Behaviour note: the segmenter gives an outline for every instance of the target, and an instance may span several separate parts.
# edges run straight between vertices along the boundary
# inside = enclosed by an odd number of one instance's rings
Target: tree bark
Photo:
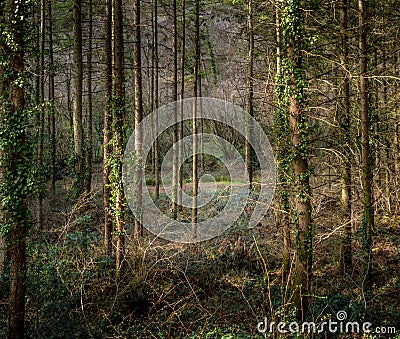
[[[198,149],[197,126],[197,111],[198,109],[197,100],[194,100],[193,108],[192,125],[193,142],[192,146],[193,150],[192,165],[192,214],[191,218],[192,226],[192,236],[194,240],[197,236],[197,230],[198,208],[197,204],[198,194],[198,158],[197,153]],[[198,95],[199,69],[200,65],[200,7],[200,0],[195,0],[195,53],[194,76],[193,93],[195,98],[197,99]]]
[[[25,295],[26,289],[25,281],[26,277],[26,246],[25,242],[27,229],[30,225],[27,197],[30,192],[30,174],[32,163],[32,154],[27,134],[29,118],[25,108],[25,97],[24,88],[21,84],[24,80],[24,38],[25,16],[20,15],[26,11],[26,5],[24,1],[18,3],[13,0],[0,3],[0,9],[2,25],[0,27],[0,51],[2,56],[2,64],[6,66],[7,72],[0,80],[2,92],[1,122],[2,134],[2,156],[1,160],[2,166],[2,212],[9,226],[6,231],[8,240],[8,247],[10,255],[10,284],[8,326],[8,339],[24,338]],[[6,35],[14,44],[10,47],[5,40]],[[5,14],[4,7],[8,5],[9,12]]]
[[[280,22],[281,4],[279,0],[275,2],[276,24],[276,72],[278,80],[276,86],[277,106],[275,110],[275,121],[277,133],[277,159],[278,181],[278,207],[276,215],[276,221],[277,227],[282,229],[283,244],[282,259],[282,284],[287,285],[290,271],[291,261],[291,252],[292,244],[291,240],[289,216],[290,215],[289,192],[288,178],[290,174],[290,160],[288,159],[289,149],[289,131],[287,111],[284,95],[283,75],[281,71],[281,42]]]
[[[253,116],[253,107],[254,87],[253,82],[254,46],[253,16],[253,0],[248,0],[247,5],[247,25],[248,45],[247,84],[246,108],[246,112],[251,116]],[[247,123],[246,135],[245,154],[248,176],[250,188],[252,187],[253,178],[252,149],[251,145],[252,131],[251,121],[249,120]]]
[[[52,6],[52,2],[53,1],[49,0],[48,4],[49,36],[49,94],[50,116],[50,149],[51,147],[50,153],[51,181],[51,185],[50,187],[51,195],[54,201],[55,193],[56,175],[55,171],[56,153],[56,126],[55,91],[55,84],[54,63],[53,40],[53,29]]]
[[[363,198],[363,213],[361,233],[361,238],[363,257],[363,287],[365,291],[369,291],[372,286],[372,232],[374,225],[373,196],[372,195],[372,175],[370,159],[370,137],[369,133],[370,121],[368,110],[368,89],[367,66],[367,45],[366,41],[367,35],[367,17],[366,2],[363,0],[358,0],[359,20],[359,29],[360,73],[359,77],[360,89],[360,108],[361,130],[361,156],[362,176]]]
[[[172,216],[175,221],[177,219],[178,205],[177,200],[179,179],[178,176],[179,168],[178,163],[179,159],[178,154],[178,149],[176,144],[178,141],[179,135],[178,124],[175,124],[173,128],[173,148],[172,189]],[[173,5],[173,38],[172,42],[173,60],[173,87],[172,100],[175,102],[178,100],[178,61],[177,42],[178,38],[177,33],[177,0],[173,0],[172,7]],[[174,121],[177,122],[178,118],[178,108],[177,104],[175,104],[174,113]]]
[[[40,26],[39,39],[40,55],[39,62],[40,60],[39,71],[39,108],[38,135],[37,158],[37,164],[41,178],[43,175],[43,160],[45,119],[45,79],[44,72],[45,64],[44,66],[45,40],[45,6],[46,8],[45,0],[41,0],[40,5]],[[42,189],[39,188],[37,195],[37,202],[36,219],[39,231],[43,229],[43,204]],[[42,177],[41,180],[45,180]]]
[[[299,0],[282,0],[281,17],[285,19],[281,21],[282,29],[282,41],[285,47],[284,53],[285,61],[281,66],[287,80],[286,86],[290,86],[287,96],[288,111],[291,134],[291,161],[294,173],[295,201],[295,215],[296,235],[295,239],[296,257],[292,285],[293,293],[292,302],[298,321],[304,321],[309,303],[308,298],[310,294],[312,270],[312,243],[313,231],[311,213],[311,191],[309,182],[310,172],[308,162],[309,143],[308,138],[307,123],[304,108],[304,95],[303,91],[305,84],[304,66],[302,62],[304,27],[304,15]]]
[[[186,17],[185,10],[186,12],[185,0],[182,0],[181,3],[182,16],[181,23],[181,27],[182,39],[181,44],[182,48],[181,53],[181,74],[180,95],[181,105],[180,110],[182,116],[183,113],[183,103],[185,88],[185,46],[186,38],[185,40],[186,29],[186,25],[185,21]],[[183,177],[183,173],[180,168],[178,171],[178,182],[179,186],[178,195],[177,200],[178,198],[178,207],[181,211],[182,207],[182,199]],[[179,124],[179,139],[183,139],[184,133],[184,126],[182,118]],[[178,163],[182,165],[183,150],[182,146],[183,145],[179,144],[178,153]]]
[[[112,137],[112,129],[111,131],[112,119],[111,103],[112,95],[112,0],[107,0],[106,5],[105,32],[105,44],[104,48],[105,52],[105,104],[103,124],[103,189],[104,195],[103,199],[104,205],[104,241],[105,253],[110,256],[112,253],[112,218],[110,212],[111,205],[110,202],[111,191],[110,182],[110,155],[112,152],[112,148],[110,144]]]
[[[134,0],[134,40],[133,51],[134,75],[135,97],[135,149],[137,162],[136,169],[135,195],[137,212],[135,218],[135,231],[137,236],[143,236],[142,215],[142,192],[143,170],[142,148],[143,140],[143,132],[140,127],[140,124],[143,118],[142,87],[141,45],[141,0]]]
[[[82,0],[73,0],[73,26],[74,44],[73,51],[74,67],[73,90],[74,88],[73,97],[73,118],[74,140],[74,176],[75,174],[73,189],[73,194],[74,198],[78,198],[84,191],[84,166],[83,143],[83,133],[82,110],[82,97],[83,75],[82,50],[82,35],[81,16]]]
[[[399,183],[400,169],[400,155],[399,134],[400,130],[399,117],[400,119],[398,105],[395,105],[393,114],[394,116],[393,137],[393,168],[394,172],[392,176],[392,183],[394,188],[398,187]],[[393,72],[396,73],[396,66],[398,63],[398,52],[394,53],[393,66]],[[399,209],[399,202],[397,198],[393,205],[395,212],[398,213]],[[395,82],[393,95],[398,95],[398,82]]]
[[[123,130],[125,111],[124,84],[124,64],[123,27],[122,4],[122,0],[113,0],[113,33],[112,35],[114,39],[113,44],[113,49],[114,71],[113,78],[114,82],[113,99],[114,139],[115,172],[115,177],[112,182],[113,186],[115,201],[114,212],[116,232],[117,232],[116,241],[116,269],[118,277],[122,268],[125,256],[125,235],[124,204],[124,193],[122,185],[122,161],[124,149],[124,130]]]
[[[352,239],[351,210],[352,210],[351,199],[351,165],[350,161],[351,155],[351,121],[350,116],[351,112],[350,99],[350,84],[351,82],[349,70],[348,49],[347,16],[348,0],[341,0],[339,7],[340,29],[341,48],[340,53],[340,58],[342,79],[339,88],[339,97],[340,95],[338,118],[339,123],[342,147],[342,155],[340,169],[341,197],[341,217],[343,228],[341,239],[339,266],[343,273],[351,273],[352,267],[352,251],[351,247]]]
[[[92,116],[93,111],[92,98],[92,46],[93,24],[93,11],[92,0],[88,0],[88,40],[87,63],[87,107],[86,144],[86,166],[85,189],[87,193],[91,193],[92,179],[92,173],[93,151],[93,120]]]
[[[158,0],[154,0],[154,46],[155,68],[155,76],[154,93],[155,109],[158,109],[159,103],[159,64],[158,41]],[[159,198],[160,188],[160,184],[159,161],[159,156],[158,141],[159,140],[155,139],[154,144],[154,164],[155,186],[156,192],[155,194],[157,199]],[[155,123],[157,129],[158,125],[158,115],[156,115],[156,119]]]

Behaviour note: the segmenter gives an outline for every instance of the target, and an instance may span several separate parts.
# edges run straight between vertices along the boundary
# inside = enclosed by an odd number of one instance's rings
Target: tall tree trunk
[[[154,49],[155,69],[154,82],[155,80],[154,87],[154,103],[155,109],[158,109],[159,103],[159,65],[158,42],[158,0],[154,0],[154,32],[153,36],[154,42]],[[155,186],[155,191],[156,199],[159,199],[160,187],[159,159],[158,139],[155,138],[153,150],[154,154],[154,164]],[[156,113],[155,118],[156,131],[158,128],[158,116]]]
[[[9,261],[9,247],[7,242],[6,235],[0,232],[0,275],[3,275]],[[4,77],[5,75],[5,66],[1,62],[0,67],[0,114],[3,114],[6,108],[5,103],[5,99],[7,95],[7,85]],[[0,34],[3,32],[1,27],[5,27],[6,23],[3,6],[5,5],[1,1],[0,6]],[[7,221],[5,217],[4,212],[0,204],[0,224],[2,225],[6,223]],[[4,164],[0,163],[0,183],[3,183],[4,177],[4,173],[3,165]],[[0,36],[0,56],[5,54],[5,49],[2,41]],[[0,148],[0,159],[3,159],[3,154]],[[2,128],[2,123],[0,120],[0,128]]]
[[[342,147],[342,156],[340,168],[341,196],[341,205],[342,213],[341,217],[343,228],[341,239],[339,267],[343,273],[350,273],[352,269],[352,237],[351,212],[352,208],[351,203],[351,165],[350,161],[351,157],[351,121],[350,116],[351,112],[350,101],[350,82],[351,82],[349,70],[348,50],[347,16],[348,0],[341,0],[339,7],[341,48],[340,51],[340,58],[342,79],[339,87],[340,105],[339,103],[338,119],[340,127],[340,131]]]
[[[124,131],[123,127],[124,123],[125,109],[124,76],[124,63],[123,29],[122,0],[113,0],[113,45],[114,75],[113,73],[114,86],[112,103],[113,101],[114,137],[115,141],[114,151],[115,167],[114,178],[112,183],[114,192],[115,204],[114,208],[115,224],[117,234],[116,241],[116,268],[118,276],[123,264],[125,255],[125,233],[124,206],[124,193],[122,183],[122,163],[124,148]]]
[[[253,116],[253,98],[254,94],[253,77],[254,50],[254,42],[253,19],[253,0],[248,0],[247,5],[247,25],[248,45],[247,84],[246,108],[246,112],[251,116]],[[250,121],[247,121],[246,138],[246,145],[245,143],[246,154],[245,156],[248,173],[248,177],[250,185],[250,189],[252,187],[253,177],[252,151],[251,142],[252,135],[253,131],[251,126]]]
[[[297,224],[296,237],[296,259],[294,271],[293,282],[294,293],[293,296],[293,303],[296,308],[297,316],[298,320],[304,321],[308,307],[308,297],[310,294],[312,270],[312,236],[313,232],[312,228],[311,209],[309,177],[310,172],[307,158],[302,150],[305,143],[304,138],[302,141],[302,126],[305,120],[303,109],[304,109],[296,98],[291,97],[289,109],[290,117],[290,123],[292,130],[292,144],[296,155],[295,156],[292,163],[295,176],[295,185],[298,189],[295,200]]]
[[[37,164],[40,174],[41,180],[44,180],[43,175],[43,160],[45,119],[45,79],[44,72],[45,36],[45,6],[46,8],[45,0],[41,0],[40,5],[40,29],[39,36],[40,40],[39,44],[40,50],[39,55],[40,53],[39,88],[39,103],[40,107],[39,110],[38,135],[37,158]],[[43,206],[42,189],[39,189],[37,195],[37,215],[36,217],[39,231],[43,229]]]
[[[82,110],[82,97],[83,75],[82,50],[82,33],[81,18],[82,0],[73,0],[73,30],[74,40],[73,57],[74,61],[73,96],[73,118],[74,140],[74,176],[75,174],[73,189],[73,197],[76,198],[82,194],[84,190],[84,166],[83,143],[83,133]]]
[[[277,45],[276,52],[276,67],[277,81],[276,88],[277,106],[275,112],[275,121],[277,133],[277,159],[278,181],[278,209],[276,215],[276,223],[278,227],[282,229],[283,242],[282,265],[282,284],[287,285],[291,263],[291,241],[289,215],[290,214],[288,178],[290,174],[290,159],[288,159],[289,151],[289,124],[286,100],[284,91],[285,85],[283,75],[281,71],[281,42],[280,22],[281,2],[277,0],[275,4],[276,6],[276,41]]]
[[[198,149],[197,126],[197,119],[198,101],[194,100],[193,108],[192,125],[193,142],[192,149],[193,147],[192,167],[192,214],[191,218],[192,226],[192,237],[195,239],[197,236],[197,230],[198,208],[197,204],[198,194],[198,158],[197,153]],[[193,94],[196,99],[198,95],[199,67],[200,67],[200,0],[195,0],[195,54],[194,75]]]
[[[106,7],[105,30],[105,44],[104,48],[105,52],[105,104],[103,124],[103,189],[104,195],[103,199],[104,205],[104,242],[105,252],[108,256],[112,254],[112,218],[110,212],[111,205],[110,200],[111,195],[110,178],[110,156],[112,152],[112,148],[110,144],[112,137],[112,113],[111,109],[112,91],[112,0],[106,0]]]
[[[178,177],[179,168],[178,160],[178,151],[177,144],[179,136],[178,124],[175,124],[173,128],[173,148],[172,189],[172,209],[173,219],[177,219],[178,204],[177,201],[179,178]],[[178,59],[177,42],[178,38],[177,33],[177,0],[173,0],[172,7],[173,5],[173,39],[172,43],[173,59],[173,89],[172,94],[174,103],[178,100]],[[178,119],[178,107],[176,102],[174,110],[174,121],[176,122]]]
[[[11,0],[0,3],[0,11],[2,24],[0,28],[0,51],[1,63],[7,71],[0,80],[1,84],[1,98],[0,125],[1,129],[0,138],[2,149],[1,166],[3,175],[1,189],[3,217],[7,220],[7,226],[1,230],[7,234],[10,256],[10,292],[8,302],[8,339],[24,338],[25,295],[26,287],[25,283],[26,273],[26,246],[25,241],[27,230],[30,224],[27,198],[30,193],[31,178],[32,154],[27,134],[29,122],[29,117],[25,108],[25,104],[24,82],[24,30],[26,26],[25,20],[29,15],[25,1],[17,2]],[[9,41],[14,43],[10,46]],[[8,9],[6,13],[4,6]]]
[[[155,63],[154,32],[155,22],[154,5],[152,1],[151,18],[151,50],[150,71],[150,100],[149,105],[150,109],[150,113],[154,112],[155,108]],[[152,174],[155,174],[155,159],[154,144],[153,142],[151,152],[151,166]],[[152,132],[152,138],[154,138],[155,128],[153,119]],[[153,117],[154,120],[154,114]]]
[[[92,0],[88,0],[88,40],[87,63],[87,122],[86,131],[87,135],[86,144],[86,168],[85,189],[88,194],[91,190],[92,180],[92,173],[93,151],[93,142],[92,138],[93,132],[93,124],[92,113],[93,109],[92,100],[92,45],[93,25]]]
[[[305,82],[304,68],[302,62],[304,26],[304,13],[299,0],[283,0],[281,10],[281,23],[282,41],[285,48],[282,52],[282,60],[284,56],[286,61],[281,64],[282,71],[288,87],[287,102],[289,117],[289,123],[291,131],[291,155],[294,174],[295,202],[296,238],[295,236],[296,258],[293,276],[293,298],[292,303],[299,321],[304,321],[308,307],[308,297],[310,293],[312,269],[312,238],[313,232],[312,227],[309,177],[308,152],[309,148],[306,118],[304,110],[304,95],[303,91]]]
[[[385,189],[386,211],[387,214],[391,215],[392,211],[392,202],[391,187],[392,163],[390,158],[391,152],[390,130],[391,123],[390,122],[390,113],[387,107],[385,110],[385,129],[386,133],[385,138],[385,149],[386,147],[385,154],[386,158],[385,169]],[[385,83],[383,90],[383,102],[386,103],[388,102],[388,87]],[[387,58],[386,53],[387,52],[383,51],[383,68],[387,70]]]
[[[393,176],[393,187],[398,187],[399,182],[400,170],[400,159],[399,134],[400,128],[399,118],[400,120],[398,105],[395,105],[393,114],[394,116],[393,137],[393,157],[394,155],[393,163],[394,161],[393,168],[394,171]],[[393,70],[394,74],[396,73],[396,69],[398,62],[398,52],[394,53]],[[394,85],[394,95],[398,95],[398,82],[396,81]],[[399,201],[396,201],[393,207],[397,214],[400,204],[399,206]]]
[[[55,120],[56,116],[55,101],[55,83],[54,64],[53,41],[53,29],[52,6],[52,1],[50,0],[48,1],[49,39],[49,93],[50,115],[50,151],[51,185],[50,187],[51,195],[54,201],[55,194],[56,172],[55,174],[56,151],[56,125]]]
[[[142,216],[142,191],[143,169],[142,149],[143,143],[143,132],[140,127],[140,124],[143,118],[142,87],[142,77],[141,54],[141,7],[141,0],[135,0],[134,5],[134,37],[135,37],[133,53],[134,53],[133,59],[134,67],[135,101],[135,149],[137,162],[136,167],[136,176],[135,174],[136,181],[135,185],[136,203],[137,212],[135,218],[135,230],[136,234],[141,236],[143,235]]]
[[[365,291],[369,291],[372,286],[372,232],[374,225],[373,196],[372,195],[372,175],[370,159],[370,150],[369,146],[370,140],[369,129],[370,125],[370,121],[368,109],[368,89],[367,66],[367,45],[366,41],[367,33],[367,15],[366,2],[363,0],[358,0],[359,20],[359,33],[360,71],[359,79],[360,87],[360,108],[361,130],[361,140],[362,152],[361,156],[363,196],[363,214],[361,232],[361,238],[363,257],[363,287]]]
[[[185,36],[186,26],[185,21],[186,15],[185,13],[186,9],[185,0],[182,0],[181,3],[182,16],[181,21],[181,30],[182,34],[181,49],[181,74],[180,95],[181,105],[180,110],[182,116],[183,113],[183,103],[185,87],[185,43],[186,41]],[[183,177],[183,173],[181,167],[178,171],[178,182],[179,186],[178,195],[177,200],[178,198],[178,208],[182,210],[182,199]],[[183,150],[182,144],[179,144],[178,153],[178,164],[182,164]],[[179,124],[179,139],[183,139],[184,131],[184,126],[182,118]]]

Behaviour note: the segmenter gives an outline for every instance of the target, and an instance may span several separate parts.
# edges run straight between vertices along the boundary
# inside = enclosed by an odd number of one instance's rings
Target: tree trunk
[[[385,146],[385,160],[386,160],[384,168],[385,170],[385,191],[386,213],[391,216],[392,205],[391,186],[392,162],[390,158],[391,152],[390,130],[391,123],[390,122],[390,114],[387,108],[385,106],[384,126],[385,132],[385,138],[384,142]],[[388,87],[386,83],[383,88],[383,102],[386,103],[388,102]],[[383,68],[387,70],[387,60],[386,53],[387,52],[383,51]]]
[[[362,152],[361,156],[362,176],[363,198],[363,213],[361,233],[361,238],[363,257],[363,262],[362,266],[363,272],[363,289],[368,292],[372,286],[372,232],[374,225],[373,196],[372,195],[372,174],[370,160],[370,150],[369,146],[370,140],[369,132],[370,122],[368,108],[368,90],[367,67],[367,46],[366,42],[367,32],[367,17],[366,2],[363,0],[358,0],[359,18],[359,33],[360,71],[359,79],[360,87],[360,108],[361,130],[361,144]]]
[[[40,19],[39,46],[40,50],[39,81],[39,110],[38,135],[37,158],[37,164],[39,171],[40,180],[44,180],[43,171],[43,160],[44,140],[44,136],[45,108],[45,80],[44,71],[45,35],[45,0],[41,0],[40,5]],[[37,204],[36,219],[39,231],[43,229],[43,196],[42,190],[40,187],[37,194]]]
[[[173,148],[172,181],[172,216],[175,221],[177,219],[178,205],[177,200],[179,179],[178,176],[179,169],[178,158],[178,151],[177,144],[179,136],[178,124],[175,124],[173,128]],[[178,38],[177,33],[177,0],[173,0],[173,39],[172,43],[173,59],[173,88],[172,99],[175,103],[178,99],[178,61],[177,42]],[[178,118],[178,107],[176,102],[174,110],[174,122],[177,122]]]
[[[341,0],[339,9],[340,25],[340,33],[341,43],[340,58],[342,79],[339,88],[339,93],[340,99],[338,117],[341,138],[342,154],[340,172],[341,194],[341,201],[342,215],[341,217],[343,228],[341,239],[339,266],[343,273],[351,273],[352,267],[352,236],[351,213],[352,208],[351,203],[351,165],[350,161],[351,157],[351,121],[350,116],[351,112],[350,101],[350,82],[351,82],[349,70],[348,50],[347,16],[348,0]]]
[[[395,105],[393,114],[394,118],[393,134],[392,139],[393,137],[393,169],[394,171],[393,175],[392,184],[394,188],[398,187],[399,183],[400,169],[400,158],[399,135],[399,129],[400,131],[399,124],[399,112],[398,105]],[[393,68],[393,72],[396,73],[396,66],[398,63],[398,52],[394,53]],[[395,199],[397,200],[394,204],[395,213],[398,213],[399,207],[399,199]],[[398,82],[396,81],[394,85],[394,95],[398,95]]]
[[[155,109],[158,109],[159,103],[159,66],[158,43],[158,0],[154,0],[154,46],[155,68],[155,76],[154,93]],[[157,199],[159,198],[160,188],[159,158],[158,141],[155,137],[154,146],[154,164],[155,186],[156,192],[155,194]],[[158,129],[158,115],[156,115],[156,119],[155,123],[156,125],[156,129]]]
[[[50,154],[51,182],[50,190],[53,202],[55,195],[56,172],[55,174],[56,151],[56,124],[55,120],[56,114],[55,103],[55,99],[54,64],[53,41],[53,30],[52,7],[52,2],[53,1],[49,0],[48,4],[49,36],[49,57],[50,61],[49,70],[49,93],[50,115],[50,149],[51,147]]]
[[[122,164],[124,148],[124,123],[125,109],[124,86],[124,64],[123,27],[122,4],[122,0],[113,0],[113,45],[114,75],[113,73],[114,86],[112,103],[113,101],[114,136],[115,142],[114,151],[115,167],[114,178],[112,183],[114,192],[115,203],[114,210],[115,224],[117,235],[116,240],[116,265],[117,277],[122,269],[125,255],[125,233],[124,206],[124,193],[122,183]]]
[[[291,97],[290,100],[289,112],[290,116],[290,123],[292,130],[292,144],[296,155],[295,156],[292,163],[295,176],[295,185],[298,189],[295,201],[297,222],[296,251],[296,259],[294,271],[293,284],[294,289],[293,302],[296,308],[298,319],[304,321],[308,305],[308,295],[310,295],[312,268],[312,229],[311,210],[309,178],[309,168],[307,158],[302,153],[302,149],[304,145],[304,139],[302,142],[302,131],[300,126],[304,123],[304,115],[303,108],[296,98]]]
[[[104,51],[105,49],[105,104],[103,124],[103,187],[104,195],[103,199],[104,205],[104,241],[105,253],[110,256],[112,253],[112,218],[110,212],[111,205],[110,202],[111,191],[110,184],[110,155],[112,152],[112,148],[110,144],[112,137],[112,133],[111,129],[112,121],[111,103],[112,95],[112,4],[111,0],[107,0],[106,5],[105,35],[106,33]]]
[[[185,87],[185,40],[186,42],[185,36],[186,32],[185,16],[186,18],[185,11],[186,11],[185,7],[185,0],[182,0],[181,5],[182,15],[181,24],[182,40],[181,44],[182,48],[181,53],[181,75],[180,94],[181,106],[180,110],[182,116],[183,113],[183,103]],[[178,191],[178,208],[182,210],[182,199],[183,177],[183,173],[181,169],[178,172],[178,183],[180,188]],[[182,119],[179,125],[179,139],[183,139],[184,133],[184,125]],[[178,153],[178,163],[181,164],[183,155],[183,149],[181,144],[179,144]]]
[[[4,274],[6,268],[9,261],[9,248],[6,237],[1,231],[0,236],[0,275]],[[0,64],[0,115],[6,108],[5,104],[4,106],[5,100],[2,99],[5,98],[7,94],[6,82],[1,80],[4,79],[5,71],[4,65]],[[3,1],[0,5],[0,27],[5,27],[6,23],[5,19],[3,5],[4,7]],[[1,205],[0,208],[0,224],[4,225],[7,221],[5,217],[4,212]],[[3,171],[4,173],[3,164],[0,164],[0,183],[2,183],[4,179]],[[0,40],[0,55],[6,52],[2,40]],[[0,159],[3,159],[3,154],[0,149]],[[2,128],[2,123],[0,120],[0,128]],[[2,31],[0,28],[0,34]]]
[[[84,192],[84,168],[83,145],[83,134],[82,111],[82,97],[83,75],[82,52],[82,38],[81,15],[82,0],[73,0],[73,20],[74,46],[73,51],[74,67],[73,90],[74,88],[73,103],[73,118],[74,140],[74,175],[75,175],[73,187],[73,197],[76,199]]]
[[[291,241],[289,215],[290,215],[289,192],[288,178],[290,174],[290,159],[288,159],[289,151],[289,132],[287,108],[284,90],[283,75],[281,71],[281,49],[280,14],[281,10],[279,0],[275,2],[276,8],[276,41],[277,45],[276,52],[276,67],[277,81],[276,88],[277,106],[275,112],[275,121],[277,133],[277,159],[278,181],[278,207],[276,215],[276,221],[277,227],[282,229],[283,244],[282,263],[282,284],[285,285],[287,284],[290,271],[291,261],[291,249],[292,245]]]
[[[93,131],[92,113],[93,109],[92,100],[92,41],[93,29],[92,0],[88,0],[88,40],[87,63],[87,122],[86,131],[87,135],[86,144],[86,172],[85,189],[88,194],[91,190],[92,180],[92,173],[93,151],[93,143],[92,139]]]
[[[282,31],[282,41],[285,47],[284,54],[285,62],[281,64],[282,71],[287,82],[289,89],[286,100],[288,106],[289,122],[291,133],[291,153],[292,165],[294,173],[295,205],[296,235],[295,239],[296,251],[296,258],[293,276],[293,297],[292,302],[298,321],[304,321],[308,307],[308,297],[310,293],[312,269],[312,238],[313,232],[312,228],[310,190],[309,180],[310,174],[308,162],[308,154],[309,150],[307,124],[304,108],[304,96],[303,92],[305,81],[304,69],[302,62],[304,26],[303,10],[300,6],[300,0],[282,0],[281,17],[285,19],[281,21]]]
[[[1,119],[1,137],[0,142],[2,146],[1,168],[3,176],[1,189],[3,217],[7,220],[8,227],[2,230],[7,233],[9,243],[8,247],[10,255],[10,284],[8,324],[8,339],[24,338],[25,295],[26,287],[25,283],[26,273],[26,246],[25,241],[27,229],[30,225],[27,197],[30,193],[31,178],[32,154],[27,134],[29,122],[29,117],[25,107],[25,98],[24,87],[20,85],[24,80],[24,32],[26,16],[20,13],[26,13],[27,4],[23,1],[17,3],[13,0],[0,3],[0,9],[2,25],[0,27],[0,50],[2,57],[2,63],[8,71],[0,80],[2,100]],[[6,37],[13,42],[12,47],[5,41]],[[5,14],[4,6],[10,10]]]
[[[246,108],[246,112],[251,116],[253,116],[253,98],[254,94],[253,77],[254,50],[254,43],[253,20],[253,0],[248,0],[247,7],[247,23],[248,45],[247,85]],[[249,120],[247,122],[246,137],[246,142],[245,146],[246,152],[245,158],[248,172],[248,176],[250,187],[251,189],[253,178],[252,149],[251,145],[252,131],[252,127]]]
[[[141,0],[135,0],[134,5],[134,35],[135,39],[133,47],[134,78],[135,94],[135,149],[137,162],[135,170],[136,170],[135,195],[137,212],[135,218],[135,231],[138,236],[143,236],[142,215],[142,192],[143,170],[142,148],[143,140],[143,132],[140,127],[140,124],[143,118],[142,89],[142,78],[141,55],[141,26],[140,28],[141,20]]]
[[[198,109],[197,100],[194,100],[193,108],[192,125],[193,142],[192,149],[193,147],[192,168],[192,214],[191,218],[192,226],[192,236],[194,240],[197,236],[197,227],[198,209],[197,205],[198,193],[198,159],[197,152],[198,148],[197,127],[197,111]],[[195,0],[195,54],[194,75],[193,94],[196,99],[198,95],[199,67],[200,67],[200,24],[199,20],[200,12],[200,0]]]

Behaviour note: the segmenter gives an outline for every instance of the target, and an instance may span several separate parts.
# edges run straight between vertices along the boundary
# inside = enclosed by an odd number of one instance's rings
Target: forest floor
[[[66,199],[71,178],[57,181],[57,193],[55,199],[46,198],[46,228],[41,234],[33,230],[28,244],[27,305],[27,337],[42,338],[265,338],[257,329],[257,324],[267,317],[269,322],[282,320],[288,323],[294,319],[287,311],[291,297],[281,276],[281,258],[282,242],[281,231],[274,222],[273,209],[258,227],[251,229],[246,227],[246,216],[242,217],[221,236],[205,242],[194,244],[171,243],[148,234],[138,241],[131,235],[132,216],[127,217],[126,258],[124,269],[119,278],[115,278],[113,258],[104,255],[102,245],[103,217],[101,171],[100,166],[94,178],[94,193],[86,197],[73,207]],[[337,226],[339,222],[339,201],[315,196],[314,201],[314,220],[315,224],[313,286],[309,319],[318,323],[343,311],[347,312],[347,321],[370,321],[374,327],[389,326],[397,328],[397,334],[375,335],[375,338],[399,338],[400,328],[400,216],[377,215],[373,250],[374,286],[372,295],[366,295],[363,290],[359,264],[360,244],[357,233],[353,239],[354,268],[351,274],[343,276],[338,269],[339,240]],[[1,291],[0,337],[6,334],[7,292]],[[357,338],[354,334],[324,333],[313,336],[317,338]],[[7,285],[7,275],[0,280],[1,287]],[[162,197],[161,206],[168,207]],[[360,227],[355,220],[355,228]]]

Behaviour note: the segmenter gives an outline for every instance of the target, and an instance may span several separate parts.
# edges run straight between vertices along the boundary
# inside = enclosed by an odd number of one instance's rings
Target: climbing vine
[[[125,116],[125,112],[124,97],[114,97],[111,101],[111,108],[114,119],[112,126],[113,133],[113,137],[110,141],[110,145],[114,151],[109,155],[108,164],[110,170],[109,177],[111,190],[110,201],[110,211],[115,221],[124,219],[124,207],[126,204],[123,195],[122,172],[122,165],[124,153],[125,137],[125,127],[118,120]],[[114,236],[122,236],[121,230],[114,229]]]
[[[280,65],[277,77],[276,96],[277,100],[275,118],[279,152],[278,160],[279,170],[279,178],[283,185],[279,196],[280,208],[290,214],[295,228],[294,241],[295,239],[296,261],[293,278],[293,304],[297,317],[301,318],[307,308],[307,298],[303,294],[309,292],[312,261],[312,247],[313,231],[310,196],[311,192],[309,183],[310,171],[308,163],[309,149],[309,143],[308,139],[310,127],[304,111],[305,103],[304,90],[307,86],[304,66],[302,62],[303,53],[306,48],[304,12],[301,6],[300,0],[281,0],[278,26],[280,54]],[[290,204],[289,193],[293,193],[295,203],[292,209]]]
[[[1,75],[0,92],[0,113],[1,117],[0,126],[0,165],[2,176],[0,187],[1,205],[2,211],[5,216],[1,228],[1,233],[9,239],[15,223],[27,229],[31,224],[26,199],[34,191],[34,169],[32,165],[33,151],[29,130],[30,126],[29,118],[32,113],[25,101],[24,96],[27,87],[25,74],[23,68],[23,58],[24,46],[27,38],[23,33],[27,30],[25,18],[32,2],[21,0],[12,4],[4,2],[1,9],[7,14],[2,17],[0,25],[0,71]]]

